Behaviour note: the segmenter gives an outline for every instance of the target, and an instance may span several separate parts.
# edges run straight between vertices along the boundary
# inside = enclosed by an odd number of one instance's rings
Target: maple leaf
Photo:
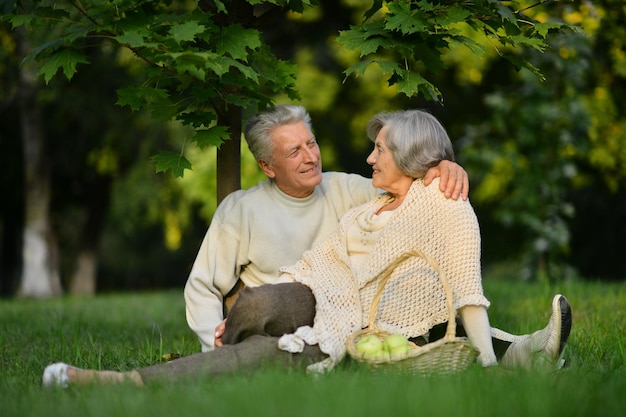
[[[47,58],[45,62],[39,70],[37,75],[43,75],[47,85],[58,71],[61,68],[65,77],[70,81],[76,72],[76,65],[80,63],[88,64],[89,62],[84,54],[81,53],[74,50],[66,49],[62,49]]]
[[[205,26],[201,25],[196,21],[189,21],[182,24],[175,25],[171,27],[169,31],[169,35],[179,44],[186,41],[193,41],[197,35],[205,31]]]
[[[191,169],[191,164],[180,152],[168,151],[163,151],[149,158],[156,166],[156,172],[165,172],[170,171],[174,177],[184,177],[184,169]]]

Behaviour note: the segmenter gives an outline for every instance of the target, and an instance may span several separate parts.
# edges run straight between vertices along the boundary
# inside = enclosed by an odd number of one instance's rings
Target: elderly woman
[[[387,266],[406,252],[420,250],[436,260],[447,277],[454,294],[454,306],[459,312],[463,326],[471,342],[480,351],[479,360],[484,367],[497,364],[492,342],[487,310],[489,303],[483,294],[481,281],[480,232],[476,216],[468,201],[448,201],[425,186],[422,179],[428,168],[445,159],[454,160],[452,145],[445,130],[433,116],[423,111],[414,110],[402,112],[377,114],[368,124],[368,134],[375,147],[367,159],[373,170],[372,180],[374,187],[387,191],[369,203],[353,209],[345,214],[335,235],[322,244],[305,253],[302,260],[293,266],[282,269],[285,280],[290,278],[312,289],[317,305],[314,327],[314,337],[308,336],[309,343],[319,343],[321,350],[329,355],[323,366],[332,366],[344,357],[346,340],[350,334],[366,326],[370,307],[378,285],[377,277]],[[377,328],[409,337],[428,336],[430,329],[448,320],[448,312],[439,276],[423,259],[413,258],[396,267],[381,298],[377,321]]]
[[[306,344],[308,348],[316,346],[329,357],[308,369],[319,370],[333,366],[345,356],[345,343],[348,335],[368,325],[369,308],[377,289],[377,278],[387,266],[406,252],[421,250],[436,260],[449,281],[455,297],[453,304],[459,313],[462,325],[460,332],[465,333],[479,352],[478,360],[485,367],[497,364],[495,346],[502,365],[509,367],[555,366],[567,340],[571,326],[571,310],[566,298],[560,295],[553,297],[551,318],[547,327],[530,335],[516,336],[490,326],[487,311],[489,304],[482,291],[480,255],[480,234],[476,216],[468,201],[448,201],[424,185],[423,178],[427,170],[441,161],[454,159],[452,145],[446,131],[431,114],[417,110],[375,115],[368,124],[368,136],[374,143],[374,149],[367,159],[373,170],[373,186],[386,191],[371,202],[355,208],[343,215],[338,231],[327,240],[304,254],[302,260],[292,266],[282,268],[281,283],[295,281],[300,284],[282,284],[243,292],[239,302],[230,317],[223,339],[225,343],[239,343],[252,334],[277,335],[296,332],[281,338],[279,345],[285,350],[297,352]],[[442,336],[448,316],[444,293],[437,274],[424,260],[415,258],[399,266],[393,273],[380,303],[376,327],[414,339],[431,340]],[[304,313],[315,307],[314,322]],[[263,315],[252,315],[251,311],[265,311]],[[290,303],[283,301],[298,297],[298,301]],[[297,330],[296,321],[306,324]]]
[[[490,327],[487,311],[490,302],[484,296],[481,282],[480,235],[477,219],[468,201],[446,199],[436,187],[425,187],[423,178],[428,168],[445,159],[454,160],[452,145],[444,128],[431,114],[417,110],[377,114],[368,124],[368,135],[374,143],[374,149],[367,159],[373,170],[373,186],[386,191],[368,203],[348,211],[343,217],[336,233],[309,251],[294,265],[282,268],[279,283],[243,290],[229,317],[223,339],[226,346],[212,351],[181,358],[164,365],[157,365],[126,373],[77,369],[63,363],[51,364],[43,374],[44,385],[78,383],[95,381],[116,382],[129,380],[141,385],[152,378],[165,377],[210,375],[253,368],[269,361],[285,366],[304,365],[313,371],[333,368],[346,354],[345,343],[350,334],[366,326],[381,271],[406,252],[420,250],[436,260],[449,282],[464,331],[479,353],[478,360],[485,367],[498,364],[492,337],[503,344],[501,359],[502,365],[531,367],[537,357],[553,366],[563,349],[571,328],[571,312],[567,300],[561,295],[554,296],[550,321],[547,327],[530,335],[515,336]],[[376,327],[411,338],[434,339],[437,331],[449,318],[444,295],[438,274],[422,258],[411,258],[394,269],[380,301]]]

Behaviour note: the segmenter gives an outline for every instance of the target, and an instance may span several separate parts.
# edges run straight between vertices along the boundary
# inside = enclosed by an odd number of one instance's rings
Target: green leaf
[[[440,71],[444,66],[442,59],[442,50],[449,49],[449,40],[445,40],[445,42],[438,42],[432,35],[429,39],[429,43],[419,42],[414,42],[414,46],[410,49],[408,44],[406,47],[406,52],[402,52],[402,56],[406,57],[407,61],[412,68],[413,61],[422,62],[425,68],[431,73]]]
[[[259,99],[248,96],[250,95],[236,94],[229,94],[224,97],[225,103],[229,104],[233,104],[239,107],[244,108],[248,108],[255,105],[258,105]],[[291,97],[290,95],[290,99],[295,101],[299,99],[299,97]],[[289,92],[288,90],[284,92],[289,96]]]
[[[542,82],[546,80],[545,76],[542,73],[540,69],[536,67],[526,60],[515,55],[510,53],[501,55],[511,63],[518,69],[525,68],[535,75]]]
[[[347,77],[353,73],[358,76],[359,75],[363,75],[368,66],[374,62],[376,62],[372,60],[365,60],[353,65],[344,71],[344,73]]]
[[[183,42],[189,42],[194,40],[196,36],[201,33],[205,30],[205,26],[201,25],[196,21],[190,21],[182,24],[177,24],[172,26],[169,31],[169,35],[179,44]]]
[[[187,72],[197,78],[204,81],[206,77],[206,73],[205,69],[207,65],[208,60],[216,55],[206,52],[193,52],[187,51],[182,53],[173,53],[170,55],[174,58],[176,71],[180,74]]]
[[[420,85],[419,89],[423,96],[432,101],[438,102],[443,104],[443,96],[439,89],[433,84],[429,82]]]
[[[387,23],[385,24],[385,28],[390,31],[397,30],[404,34],[407,34],[426,31],[428,27],[428,22],[424,19],[416,12],[412,11],[408,2],[399,2],[397,3],[390,3],[389,8],[391,14],[387,15]]]
[[[76,65],[80,63],[88,64],[89,62],[85,55],[76,51],[69,49],[62,49],[47,59],[40,69],[37,75],[43,75],[46,83],[47,84],[57,72],[59,68],[61,68],[65,76],[70,81],[76,72]]]
[[[357,27],[351,26],[352,27],[348,30],[339,31],[337,39],[339,43],[340,43],[349,50],[353,50],[359,47],[361,42],[365,37],[362,30]]]
[[[80,26],[69,26],[65,34],[65,42],[70,44],[77,40],[81,41],[89,36],[93,29],[87,26]]]
[[[223,142],[229,138],[228,128],[224,126],[214,126],[207,129],[196,129],[195,134],[191,140],[195,141],[200,149],[203,149],[208,146],[214,146],[219,147]]]
[[[375,61],[380,67],[383,72],[387,74],[396,73],[400,71],[401,71],[400,67],[398,63],[392,61],[382,60],[379,60]]]
[[[230,72],[231,68],[237,68],[246,78],[258,83],[258,78],[259,74],[251,67],[226,56],[215,56],[214,59],[210,59],[206,61],[206,67],[215,73],[219,78]]]
[[[386,37],[387,33],[380,23],[373,24],[367,24],[360,27],[353,26],[348,30],[340,32],[337,40],[349,50],[360,49],[360,56],[362,57],[372,53],[376,53],[380,47],[386,48],[390,47],[392,42]]]
[[[454,36],[450,38],[451,42],[450,49],[452,50],[454,46],[453,44],[456,43],[466,46],[469,49],[477,56],[482,56],[485,54],[486,50],[485,46],[476,42],[474,40],[464,36]]]
[[[498,2],[498,6],[499,12],[503,20],[506,21],[510,22],[516,26],[518,26],[517,21],[517,19],[514,14],[512,10],[508,7],[507,7],[500,2]]]
[[[117,105],[122,106],[128,105],[132,111],[136,111],[142,108],[147,103],[155,103],[167,99],[169,95],[167,91],[164,89],[142,86],[130,86],[128,87],[117,89],[118,98]]]
[[[26,25],[30,25],[34,20],[38,19],[38,16],[31,14],[17,14],[15,15],[6,15],[0,18],[2,21],[6,20],[10,21],[13,29],[14,29],[20,26]]]
[[[215,42],[217,43],[216,50],[217,54],[222,55],[226,54],[230,55],[233,59],[238,60],[247,61],[248,53],[248,48],[253,50],[261,46],[261,41],[259,32],[253,29],[246,29],[239,25],[231,25],[226,27],[222,30],[220,39]]]
[[[546,49],[548,45],[541,39],[537,38],[533,38],[525,36],[520,35],[518,36],[513,36],[509,37],[509,38],[513,45],[518,46],[530,47],[537,50],[542,52]]]
[[[195,128],[208,125],[217,120],[217,116],[214,112],[202,110],[195,110],[197,111],[187,112],[181,113],[177,115],[176,119],[180,121],[185,125],[194,127]]]
[[[115,37],[118,42],[123,45],[128,45],[133,48],[144,46],[144,38],[139,32],[133,31],[125,31],[124,33]]]
[[[162,100],[155,103],[150,103],[147,107],[151,114],[151,116],[159,120],[170,121],[176,117],[180,112],[181,108],[168,100]]]
[[[284,61],[278,59],[264,47],[262,47],[251,55],[250,65],[256,72],[260,74],[264,90],[268,88],[275,93],[284,89],[290,98],[294,98],[293,90],[296,78],[297,68],[294,64]],[[249,92],[253,98],[260,92],[258,88],[254,92]]]
[[[447,10],[443,16],[436,18],[436,22],[440,25],[445,27],[454,23],[465,22],[473,14],[469,11],[457,5]]]
[[[389,79],[389,85],[397,85],[398,92],[405,94],[408,98],[416,96],[421,92],[424,96],[427,99],[441,102],[442,96],[438,89],[434,85],[424,78],[417,72],[409,70],[400,70],[395,72]]]
[[[420,9],[424,11],[433,12],[431,11],[435,10],[435,6],[431,3],[431,0],[420,0],[416,2],[416,3],[419,8]]]
[[[225,56],[216,56],[215,59],[208,60],[206,63],[206,67],[211,70],[219,77],[220,77],[229,71],[230,67],[236,62],[232,58]]]
[[[424,80],[420,75],[408,70],[402,70],[394,77],[390,77],[390,85],[396,84],[397,86],[398,92],[405,94],[408,97],[412,97],[418,94],[419,90],[419,86]]]
[[[214,5],[215,4],[217,11],[226,14],[228,14],[227,10],[224,4],[221,0],[213,0]]]
[[[549,32],[552,31],[557,30],[557,31],[562,29],[563,25],[556,23],[552,23],[546,22],[548,23],[536,23],[533,27],[533,31],[545,39]]]
[[[337,40],[349,50],[354,50],[361,47],[363,43],[370,37],[379,35],[383,36],[386,32],[382,22],[363,24],[362,26],[350,26],[350,30],[340,31]]]
[[[376,53],[381,47],[384,49],[391,47],[389,40],[381,37],[370,38],[370,39],[366,40],[361,44],[360,57],[366,56],[370,54]]]
[[[384,74],[392,74],[397,73],[402,71],[400,67],[396,62],[384,60],[364,60],[352,66],[343,72],[347,77],[353,73],[357,75],[363,75],[366,69],[370,64],[374,63],[378,64]]]
[[[272,2],[272,3],[279,4],[283,3],[287,3],[288,7],[293,11],[298,13],[302,13],[304,10],[304,6],[312,6],[311,1],[309,0],[291,0],[283,1],[285,0],[277,2],[273,1]]]
[[[236,61],[234,61],[232,65],[234,67],[238,69],[246,78],[251,80],[258,84],[259,80],[259,75],[254,69],[249,66],[243,64]]]
[[[45,43],[36,48],[32,51],[22,60],[21,64],[23,64],[31,59],[36,60],[38,59],[40,55],[45,56],[50,54],[58,49],[63,45],[65,39],[59,38]]]
[[[149,158],[156,166],[156,172],[164,172],[171,171],[171,174],[175,177],[184,177],[184,169],[191,169],[191,164],[181,153],[172,151],[163,151]]]

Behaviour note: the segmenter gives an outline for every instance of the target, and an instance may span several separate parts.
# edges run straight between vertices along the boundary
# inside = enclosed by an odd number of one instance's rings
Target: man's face
[[[296,123],[278,126],[271,131],[271,135],[273,146],[273,162],[259,161],[260,167],[268,177],[273,179],[281,191],[293,197],[301,198],[309,196],[320,183],[322,179],[322,166],[320,150],[314,135],[302,121]]]

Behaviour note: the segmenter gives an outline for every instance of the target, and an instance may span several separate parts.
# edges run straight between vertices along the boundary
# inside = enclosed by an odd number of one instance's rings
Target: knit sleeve
[[[431,184],[429,192],[433,206],[429,209],[433,217],[432,225],[434,225],[433,235],[438,236],[437,244],[433,246],[438,255],[438,259],[442,268],[449,280],[454,293],[454,306],[458,309],[466,305],[475,305],[489,307],[489,302],[483,295],[481,268],[481,243],[480,230],[477,218],[469,201],[445,199],[438,190],[433,191]]]
[[[198,335],[203,352],[214,349],[214,338],[215,328],[223,319],[223,296],[233,288],[239,277],[239,270],[237,256],[239,252],[239,240],[234,233],[224,226],[219,210],[214,217],[204,238],[185,286],[184,295],[186,306],[186,316],[189,327]]]

